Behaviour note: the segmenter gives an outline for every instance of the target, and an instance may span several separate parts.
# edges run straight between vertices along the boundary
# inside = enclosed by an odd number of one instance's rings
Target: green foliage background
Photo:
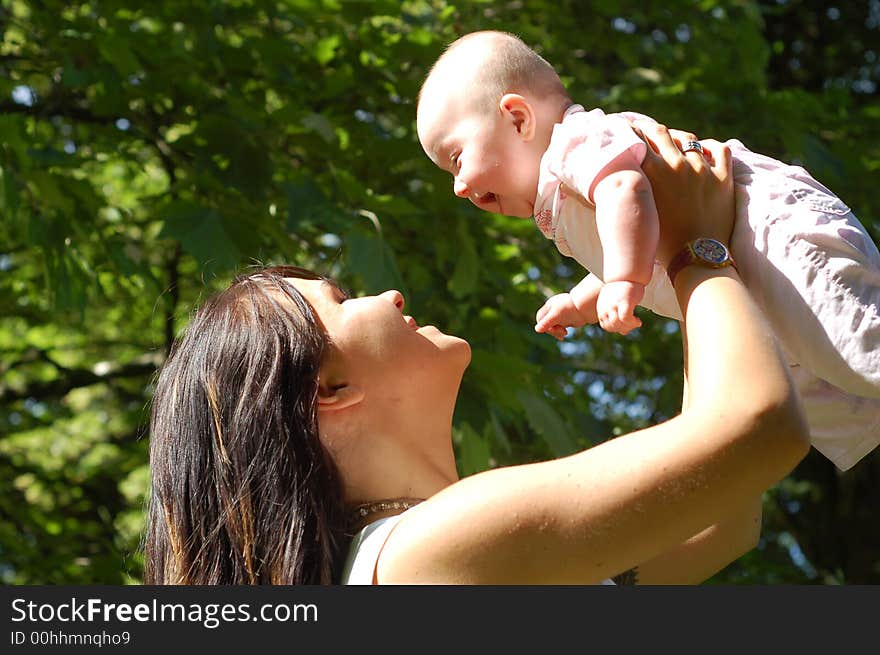
[[[556,66],[577,102],[610,110],[633,109],[706,137],[739,138],[755,150],[803,164],[854,208],[876,240],[880,231],[880,202],[874,185],[880,161],[877,51],[880,2],[678,0],[660,3],[617,0],[500,2],[288,0],[0,1],[0,527],[0,582],[11,583],[139,583],[143,568],[139,548],[148,478],[148,414],[154,373],[194,305],[249,264],[290,262],[327,271],[359,293],[399,287],[417,318],[470,338],[474,354],[454,422],[461,473],[569,453],[677,413],[681,389],[678,325],[646,315],[644,328],[623,339],[588,327],[562,345],[532,332],[534,313],[547,295],[569,286],[581,273],[525,220],[487,216],[451,194],[451,180],[424,158],[414,133],[414,100],[423,76],[444,45],[464,32],[489,28],[515,31]],[[880,583],[880,460],[875,454],[844,476],[814,452],[766,497],[762,546],[713,578],[716,583]]]

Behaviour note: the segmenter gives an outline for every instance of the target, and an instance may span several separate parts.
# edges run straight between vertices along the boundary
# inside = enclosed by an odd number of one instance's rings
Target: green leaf
[[[29,158],[28,153],[31,147],[31,143],[25,134],[27,134],[25,120],[24,116],[6,115],[0,115],[0,144],[5,147],[10,148],[18,159],[20,165],[24,165]]]
[[[11,174],[7,173],[1,165],[0,167],[0,182],[2,182],[2,194],[0,194],[0,208],[4,213],[5,216],[10,217],[14,216],[19,205],[19,201],[18,188]]]
[[[508,455],[512,454],[512,447],[509,439],[495,411],[490,408],[490,427],[493,435]]]
[[[520,386],[529,377],[540,373],[541,368],[524,359],[507,355],[503,351],[489,350],[481,348],[474,348],[472,352],[471,369],[483,376],[500,384],[505,384],[504,389],[510,389],[509,385]]]
[[[448,288],[455,298],[460,299],[471,294],[478,285],[480,270],[480,261],[466,221],[462,220],[458,224],[457,232],[458,252],[453,273],[448,284]]]
[[[304,126],[314,131],[327,143],[335,143],[336,139],[336,133],[331,122],[323,115],[315,113],[311,113],[304,116],[301,121]]]
[[[74,249],[68,246],[60,245],[54,247],[49,246],[44,249],[44,264],[49,286],[53,291],[53,300],[57,308],[61,310],[83,310],[86,304],[87,292],[91,277],[81,258]]]
[[[282,189],[286,196],[288,208],[287,217],[287,229],[293,233],[305,232],[307,227],[313,225],[325,232],[339,232],[344,230],[350,225],[350,216],[346,215],[328,200],[311,179],[301,178],[295,181],[282,184]]]
[[[499,261],[506,261],[512,259],[521,255],[521,249],[519,245],[515,244],[495,244],[494,249],[493,247],[495,258]]]
[[[423,46],[428,46],[436,39],[435,35],[429,30],[422,28],[416,28],[407,35],[407,39],[411,42]]]
[[[404,284],[397,267],[394,255],[378,232],[368,232],[356,224],[344,234],[343,239],[345,246],[345,256],[349,269],[362,279],[365,293],[379,293],[392,288],[400,289],[406,295]]]
[[[32,170],[29,175],[29,182],[34,188],[34,193],[42,203],[57,210],[60,215],[70,216],[74,210],[73,199],[62,189],[64,178],[42,170]]]
[[[120,238],[114,238],[106,243],[107,251],[110,259],[122,275],[128,277],[140,272],[140,268],[130,258],[125,251],[126,245]]]
[[[123,76],[127,76],[139,71],[142,67],[139,61],[129,46],[127,40],[114,34],[105,34],[100,36],[96,39],[98,49],[103,58],[115,68]]]
[[[334,34],[334,35],[321,39],[317,44],[314,51],[314,55],[319,64],[324,65],[330,62],[334,57],[336,50],[340,46],[341,39],[338,34]]]
[[[375,202],[377,213],[382,216],[391,215],[397,217],[412,217],[423,213],[421,209],[404,197],[397,195],[385,194],[383,195],[375,195],[371,197]]]
[[[366,195],[366,191],[363,180],[359,178],[347,170],[333,166],[331,166],[334,181],[337,187],[344,197],[351,203],[359,206]]]
[[[465,421],[457,428],[460,475],[465,476],[486,470],[489,466],[490,453],[488,442]]]
[[[204,268],[212,271],[229,269],[239,262],[242,255],[235,240],[231,238],[224,224],[223,218],[216,210],[187,203],[181,203],[172,207],[166,215],[160,236],[172,238],[180,242],[184,250],[193,256]]]
[[[568,427],[561,417],[547,401],[524,390],[520,390],[516,396],[523,407],[530,425],[546,442],[555,456],[559,457],[569,455],[578,450],[575,440]]]
[[[252,129],[241,121],[218,115],[209,115],[200,121],[197,130],[197,136],[206,141],[205,152],[213,160],[218,154],[226,162],[225,166],[219,166],[218,176],[223,183],[239,190],[256,200],[262,199],[271,180],[272,168],[266,149]]]

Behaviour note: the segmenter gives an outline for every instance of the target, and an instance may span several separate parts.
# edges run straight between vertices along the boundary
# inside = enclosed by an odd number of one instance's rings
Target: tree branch
[[[36,103],[30,106],[17,103],[7,100],[0,103],[0,114],[9,113],[20,114],[40,119],[46,119],[54,117],[63,117],[77,122],[108,127],[115,126],[119,116],[99,116],[84,108],[58,102],[58,93],[50,93],[46,98],[46,102]],[[132,120],[132,127],[125,131],[135,139],[154,147],[164,167],[171,177],[171,183],[175,181],[174,171],[175,167],[174,156],[188,158],[184,154],[174,151],[162,137],[159,131],[161,124],[155,112],[150,111],[153,134],[148,134],[137,128],[136,123]]]
[[[0,402],[9,403],[29,398],[42,398],[61,397],[74,389],[112,381],[116,379],[140,377],[154,373],[159,364],[154,356],[150,355],[140,361],[132,362],[121,366],[111,367],[107,370],[101,369],[66,369],[59,367],[64,374],[55,380],[34,382],[19,390],[0,387]]]
[[[13,113],[22,114],[39,118],[49,118],[55,116],[59,116],[85,123],[104,125],[114,125],[118,117],[104,117],[96,115],[88,110],[77,107],[61,107],[57,105],[51,105],[44,103],[36,103],[30,106],[9,101],[0,102],[0,113]]]

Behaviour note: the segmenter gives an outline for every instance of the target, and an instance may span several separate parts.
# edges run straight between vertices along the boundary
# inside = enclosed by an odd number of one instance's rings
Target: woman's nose
[[[467,184],[466,185],[463,181],[456,177],[454,180],[454,192],[456,196],[464,198],[470,196],[470,190]]]
[[[389,290],[383,293],[379,296],[387,300],[397,307],[398,310],[402,311],[405,303],[404,297],[399,291],[395,290]]]

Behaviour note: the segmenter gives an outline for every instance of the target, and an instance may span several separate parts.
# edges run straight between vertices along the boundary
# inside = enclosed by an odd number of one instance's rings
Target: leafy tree
[[[8,583],[115,583],[140,581],[143,566],[138,550],[148,478],[148,410],[155,371],[195,303],[249,264],[293,262],[327,271],[360,293],[400,287],[413,314],[469,338],[475,352],[455,417],[455,438],[461,472],[564,454],[676,414],[681,401],[681,359],[677,324],[648,315],[639,332],[622,338],[587,327],[561,345],[532,331],[534,313],[547,295],[565,288],[581,273],[526,221],[483,214],[451,194],[451,181],[423,156],[414,132],[414,101],[422,78],[445,44],[464,32],[489,28],[515,31],[553,62],[579,102],[612,110],[635,109],[703,136],[738,137],[755,150],[801,162],[854,207],[877,239],[880,211],[869,177],[879,166],[876,54],[863,46],[877,39],[877,2],[828,9],[817,2],[690,1],[658,4],[619,0],[498,2],[289,0],[87,1],[77,2],[0,0],[0,414],[0,579]],[[763,546],[716,576],[715,582],[878,582],[880,483],[877,455],[844,476],[813,454],[766,498]]]

